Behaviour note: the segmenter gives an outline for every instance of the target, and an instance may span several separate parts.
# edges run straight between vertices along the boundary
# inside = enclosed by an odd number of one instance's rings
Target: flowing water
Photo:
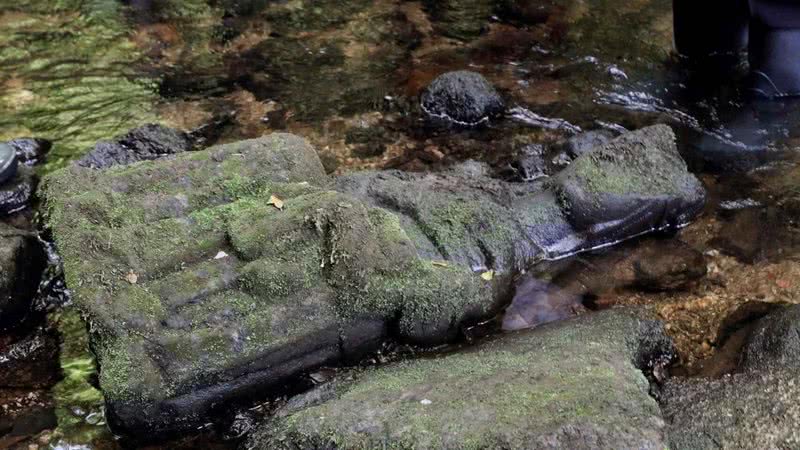
[[[280,130],[304,135],[315,144],[327,170],[334,173],[371,168],[434,170],[470,158],[489,163],[499,176],[506,176],[519,157],[540,143],[542,158],[556,168],[564,164],[552,143],[591,129],[614,133],[655,123],[674,125],[682,154],[710,191],[705,216],[678,235],[644,240],[568,262],[571,268],[553,282],[568,288],[580,283],[593,308],[622,303],[655,305],[678,343],[687,372],[692,372],[721,345],[716,334],[722,318],[747,298],[773,302],[797,301],[799,194],[796,158],[800,107],[789,101],[771,103],[750,101],[741,85],[746,66],[722,73],[690,70],[671,53],[671,2],[664,0],[418,0],[33,0],[0,3],[0,140],[30,135],[55,141],[43,173],[62,167],[97,142],[151,121],[203,133],[209,143],[234,141]],[[37,324],[60,331],[61,381],[47,389],[22,393],[41,395],[44,414],[55,414],[55,422],[12,444],[69,449],[117,447],[103,420],[101,394],[93,387],[95,372],[83,322],[71,307],[55,305]],[[436,75],[459,68],[482,72],[502,93],[510,106],[508,118],[481,129],[445,132],[426,127],[421,120],[416,96]],[[624,277],[597,276],[625,269],[626,257],[645,247],[672,248],[678,241],[702,254],[707,278],[687,291],[632,289]],[[234,446],[218,440],[203,440],[203,446]],[[180,445],[191,447],[204,437],[187,437]],[[3,402],[19,393],[2,393]]]

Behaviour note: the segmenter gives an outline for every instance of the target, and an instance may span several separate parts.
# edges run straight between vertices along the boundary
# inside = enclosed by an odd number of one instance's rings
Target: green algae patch
[[[643,360],[671,353],[672,346],[660,325],[630,313],[616,311],[603,313],[530,332],[503,336],[474,348],[451,354],[402,362],[356,374],[353,381],[337,382],[328,391],[328,401],[303,408],[285,408],[256,432],[247,444],[254,449],[312,448],[365,449],[476,449],[527,448],[664,448],[664,426],[657,403],[648,394],[649,384],[637,365]],[[293,401],[289,404],[309,404]]]
[[[92,380],[96,373],[96,361],[89,347],[89,336],[85,325],[78,311],[73,306],[59,312],[52,314],[49,320],[55,322],[62,337],[60,353],[60,362],[63,378],[53,389],[53,394],[56,405],[57,427],[53,435],[60,445],[88,445],[97,440],[107,440],[111,438],[103,416],[103,397],[100,391],[92,385]]]
[[[120,2],[110,0],[78,1],[63,0],[54,2],[49,1],[13,2],[5,0],[0,3],[0,64],[4,69],[0,79],[0,107],[6,112],[0,119],[0,141],[30,134],[57,142],[44,170],[49,171],[80,155],[97,141],[120,133],[134,126],[157,120],[152,108],[157,95],[154,81],[137,73],[132,63],[141,58],[128,35]]]

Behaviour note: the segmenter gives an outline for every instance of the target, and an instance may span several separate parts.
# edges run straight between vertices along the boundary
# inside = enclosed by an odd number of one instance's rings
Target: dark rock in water
[[[543,324],[568,318],[583,310],[580,297],[562,290],[557,287],[529,276],[527,276],[517,285],[514,297],[510,305],[505,312],[502,323],[502,329],[508,331],[532,328]]]
[[[102,141],[96,144],[92,150],[76,162],[78,166],[100,169],[118,165],[130,164],[136,162],[155,159],[165,156],[184,152],[192,150],[193,144],[189,136],[185,133],[156,124],[149,124],[132,130],[126,134],[118,137],[111,141]]]
[[[0,187],[0,216],[6,216],[17,212],[24,209],[29,205],[34,193],[38,180],[32,168],[25,166],[19,166],[15,177]]]
[[[34,406],[27,409],[19,414],[0,416],[0,445],[4,448],[33,448],[27,445],[23,447],[22,445],[25,441],[32,440],[40,433],[46,430],[52,430],[58,425],[58,421],[55,412],[52,408],[38,406]]]
[[[551,1],[512,0],[504,0],[499,3],[499,15],[504,19],[513,23],[518,23],[532,25],[544,23],[559,9],[557,2]]]
[[[751,264],[766,256],[767,241],[774,238],[777,233],[771,233],[765,229],[768,222],[761,208],[749,208],[734,212],[734,217],[723,224],[718,235],[711,240],[710,244],[718,248],[724,253],[734,257],[743,262]]]
[[[666,446],[665,427],[657,403],[649,394],[649,384],[643,372],[671,359],[673,351],[671,342],[658,322],[639,318],[630,312],[616,310],[590,315],[525,332],[505,335],[473,348],[439,357],[406,361],[357,373],[353,381],[336,383],[309,401],[297,401],[297,406],[264,423],[249,439],[245,448],[263,450],[337,448],[341,450],[399,448],[431,449],[496,448],[523,449],[588,449],[599,448],[663,450]]]
[[[0,216],[7,216],[22,210],[28,206],[38,183],[38,178],[31,167],[44,161],[45,156],[52,144],[44,139],[28,138],[20,138],[0,144],[0,153],[5,152],[5,156],[0,159]],[[23,166],[19,166],[19,162],[23,162]]]
[[[505,111],[505,104],[502,98],[488,81],[480,74],[468,71],[456,71],[446,73],[438,77],[426,88],[421,97],[421,106],[431,122],[456,127],[472,127],[488,123],[491,119],[499,117]]]
[[[15,339],[14,333],[0,337],[0,388],[35,389],[44,389],[52,387],[61,377],[59,358],[59,337],[55,330],[40,326],[21,338]]]
[[[581,156],[591,151],[595,148],[606,144],[616,136],[608,130],[594,130],[581,133],[575,136],[568,138],[561,146],[562,150],[566,152],[569,157],[573,159]]]
[[[636,251],[632,264],[634,279],[632,285],[645,290],[664,291],[683,289],[695,281],[705,276],[707,272],[707,266],[703,254],[697,250],[680,241],[669,241],[647,246],[640,251]]]
[[[736,373],[716,379],[674,379],[668,382],[663,392],[663,411],[670,424],[670,449],[695,450],[730,448],[798,448],[800,444],[800,430],[796,427],[800,420],[800,386],[796,372],[800,364],[800,341],[797,333],[800,326],[800,306],[792,306],[779,309],[759,320],[745,347],[744,357]]]
[[[748,344],[745,346],[741,366],[744,368],[757,369],[769,366],[780,366],[795,369],[800,368],[800,306],[792,306],[779,309],[759,320],[750,337]]]
[[[12,327],[29,312],[33,296],[36,291],[46,263],[45,255],[35,234],[15,229],[7,225],[0,224],[0,328]]]
[[[576,231],[555,192],[532,183],[516,184],[490,179],[484,166],[468,162],[441,174],[415,174],[392,171],[358,173],[330,181],[315,152],[303,139],[284,134],[273,135],[108,171],[92,170],[75,165],[48,176],[43,187],[46,217],[64,261],[65,276],[78,305],[92,323],[92,341],[100,366],[100,385],[106,397],[109,420],[118,432],[136,437],[192,428],[209,420],[219,409],[281,388],[320,366],[357,361],[388,338],[431,346],[454,340],[462,326],[495,315],[506,296],[504,280],[518,269],[549,257],[558,257],[609,242],[605,227]],[[649,153],[669,152],[673,143],[669,130],[656,127],[614,144],[626,163],[621,167],[592,160],[581,165],[599,178],[659,159]],[[665,199],[665,204],[692,204],[696,191],[666,184],[692,177],[678,164],[638,171],[622,186],[638,195],[634,199]],[[638,220],[639,203],[634,202],[626,215],[632,235],[650,231]],[[666,224],[691,217],[692,212],[664,208],[658,217]],[[623,148],[626,141],[646,147],[646,152]],[[496,277],[482,277],[486,270],[496,270]],[[654,175],[668,174],[666,179],[654,181]],[[623,236],[616,227],[612,239]]]
[[[17,158],[22,163],[30,166],[38,164],[42,162],[52,146],[51,142],[47,140],[38,138],[19,138],[7,142],[7,144],[14,148],[16,152]]]
[[[386,150],[386,145],[389,140],[387,137],[387,131],[382,127],[370,127],[362,128],[356,127],[348,130],[345,139],[345,143],[354,145],[355,147],[353,151],[356,156],[364,158],[376,157],[382,155]]]
[[[513,172],[508,178],[512,181],[522,181],[524,182],[537,180],[548,176],[548,166],[544,159],[545,148],[541,145],[532,144],[526,146],[522,149],[521,154],[511,166]]]
[[[0,185],[4,184],[9,180],[15,176],[17,172],[18,162],[15,149],[11,145],[0,143]]]
[[[493,13],[494,1],[490,0],[423,0],[423,5],[429,16],[437,32],[448,37],[465,41],[471,40],[479,36],[486,28]]]

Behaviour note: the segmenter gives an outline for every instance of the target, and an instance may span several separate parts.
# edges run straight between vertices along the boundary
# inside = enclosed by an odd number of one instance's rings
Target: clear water
[[[779,209],[779,214],[791,214],[775,199],[799,194],[793,173],[798,134],[797,106],[791,103],[759,104],[747,101],[740,84],[745,68],[721,76],[688,72],[671,53],[671,7],[667,0],[533,0],[527,3],[538,8],[535,14],[508,13],[507,0],[452,0],[411,2],[396,0],[40,0],[0,2],[0,141],[26,135],[53,139],[54,150],[43,172],[57,169],[85,152],[96,140],[105,139],[147,122],[159,122],[187,130],[206,129],[219,143],[257,136],[277,130],[294,132],[312,140],[330,172],[389,167],[430,171],[467,158],[482,160],[501,171],[528,144],[552,142],[583,130],[606,129],[621,131],[664,121],[675,126],[685,158],[706,183],[710,193],[707,214],[712,217],[732,204]],[[80,317],[68,309],[51,315],[64,334],[62,364],[67,378],[54,389],[61,436],[51,444],[58,448],[115,447],[98,415],[102,407],[100,395],[91,385],[93,367]],[[481,130],[446,132],[427,129],[420,122],[415,98],[423,87],[441,72],[464,68],[481,72],[501,91],[513,108],[508,119]],[[787,241],[781,259],[796,254],[795,244]],[[745,178],[739,170],[767,167]],[[781,216],[790,228],[797,220]]]

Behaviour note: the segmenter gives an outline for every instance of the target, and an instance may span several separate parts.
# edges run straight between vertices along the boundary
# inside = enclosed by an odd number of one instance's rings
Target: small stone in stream
[[[733,216],[731,220],[724,222],[717,236],[711,240],[710,244],[720,249],[723,253],[732,256],[745,263],[752,263],[767,256],[769,252],[769,240],[774,238],[777,233],[773,233],[768,230],[771,224],[765,214],[765,210],[761,208],[750,208],[741,210],[732,211]]]
[[[123,165],[141,161],[156,159],[168,155],[189,151],[193,149],[193,142],[186,133],[156,124],[148,124],[132,130],[126,134],[118,137],[111,141],[99,141],[92,150],[76,162],[77,166],[99,169],[106,168],[116,165]]]
[[[520,23],[530,25],[541,24],[547,22],[550,17],[559,10],[555,2],[541,2],[526,0],[504,0],[499,2],[498,11],[500,16],[504,19],[515,24]]]
[[[0,337],[0,388],[31,389],[46,389],[51,387],[59,381],[61,375],[58,357],[59,351],[59,337],[55,329],[39,326],[26,334],[22,331],[14,330]]]
[[[545,150],[543,146],[538,144],[532,144],[526,146],[521,150],[520,155],[511,165],[514,172],[512,177],[512,181],[533,181],[548,176],[547,171],[547,166],[543,157]]]
[[[17,172],[18,162],[15,149],[11,145],[4,143],[0,143],[0,185],[4,184],[15,176]]]
[[[446,73],[438,77],[426,88],[421,97],[421,108],[433,124],[439,124],[457,127],[472,127],[488,123],[492,119],[501,116],[505,110],[505,104],[502,98],[491,84],[480,74],[468,71],[457,71]]]
[[[6,142],[15,149],[18,160],[24,164],[30,166],[38,164],[42,162],[52,146],[51,142],[47,140],[38,138],[19,138]]]
[[[15,177],[0,188],[0,216],[7,216],[22,210],[28,206],[33,196],[35,186],[37,182],[37,178],[34,173],[33,169],[26,166],[17,167],[17,174]]]
[[[368,158],[380,156],[386,151],[386,144],[389,140],[385,129],[381,127],[356,127],[348,130],[345,137],[345,143],[353,146],[353,153],[357,156],[363,158]]]
[[[636,253],[632,266],[634,274],[634,285],[645,290],[665,291],[683,289],[691,283],[705,276],[707,272],[707,266],[703,254],[690,246],[680,241],[664,241],[644,248]]]
[[[573,159],[591,151],[596,147],[604,145],[614,139],[615,135],[611,132],[607,130],[593,130],[578,134],[567,139],[561,146],[562,150],[566,152],[569,157]]]
[[[0,328],[13,326],[30,311],[32,297],[35,293],[46,263],[45,255],[35,234],[15,229],[7,225],[0,223]]]
[[[505,312],[502,323],[502,330],[509,331],[531,328],[547,323],[565,319],[571,317],[584,310],[580,297],[562,290],[557,287],[527,275],[518,285],[512,302]]]

